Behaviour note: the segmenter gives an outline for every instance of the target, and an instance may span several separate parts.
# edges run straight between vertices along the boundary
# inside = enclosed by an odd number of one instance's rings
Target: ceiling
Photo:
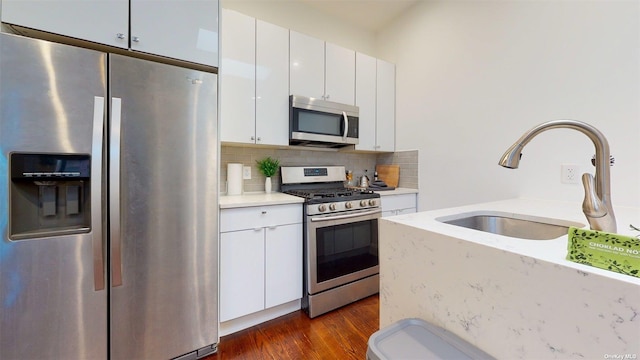
[[[387,25],[411,6],[419,2],[421,0],[294,0],[313,7],[323,12],[349,22],[355,26],[364,29],[368,31],[375,32]]]

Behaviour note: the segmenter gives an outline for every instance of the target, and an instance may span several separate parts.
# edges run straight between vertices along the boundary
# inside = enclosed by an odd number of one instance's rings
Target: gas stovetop
[[[341,166],[327,166],[323,167],[281,167],[281,189],[284,193],[305,198],[307,215],[323,214],[379,208],[379,195],[370,190],[357,188],[348,188],[344,186],[345,176],[345,168]]]
[[[307,203],[311,204],[318,203],[323,203],[337,201],[355,200],[375,198],[381,197],[372,191],[364,189],[341,187],[343,188],[312,189],[290,189],[283,192],[288,194],[305,198]]]

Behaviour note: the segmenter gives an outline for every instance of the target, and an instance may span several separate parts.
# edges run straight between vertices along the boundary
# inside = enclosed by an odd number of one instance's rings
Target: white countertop
[[[272,192],[268,194],[264,192],[253,192],[249,193],[245,193],[241,195],[221,195],[219,199],[219,205],[220,209],[245,207],[258,206],[277,205],[303,203],[304,199],[300,197],[290,195],[279,192]]]
[[[568,239],[567,235],[551,240],[532,240],[518,239],[447,224],[436,220],[438,218],[457,214],[481,211],[494,211],[569,221],[584,224],[583,228],[589,228],[588,223],[582,212],[580,203],[533,199],[513,199],[502,201],[483,203],[459,207],[435,210],[392,217],[391,221],[479,244],[488,246],[572,268],[640,285],[640,279],[630,276],[576,263],[566,260]],[[617,233],[629,236],[635,236],[639,234],[629,228],[629,224],[640,225],[640,208],[618,207],[614,207],[617,224]]]
[[[640,302],[640,278],[566,261],[568,236],[564,235],[552,240],[527,240],[478,231],[440,222],[435,219],[466,213],[492,212],[512,214],[519,218],[537,217],[581,223],[587,225],[580,203],[524,199],[514,199],[382,218],[379,225],[380,281],[380,326],[384,327],[405,318],[419,318],[450,331],[498,359],[612,359],[617,354],[640,354],[640,318],[637,313]],[[640,224],[640,208],[614,207],[619,234],[635,236],[628,224]]]
[[[393,195],[412,194],[416,194],[418,193],[418,189],[403,188],[397,188],[393,190],[374,191],[377,193],[381,195],[382,196]]]

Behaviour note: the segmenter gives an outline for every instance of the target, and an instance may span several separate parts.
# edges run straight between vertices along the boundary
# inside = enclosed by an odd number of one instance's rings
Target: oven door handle
[[[376,210],[364,212],[359,212],[355,214],[339,215],[335,216],[321,217],[311,218],[310,221],[313,222],[329,221],[333,220],[346,219],[370,215],[382,213],[380,209],[376,209]]]

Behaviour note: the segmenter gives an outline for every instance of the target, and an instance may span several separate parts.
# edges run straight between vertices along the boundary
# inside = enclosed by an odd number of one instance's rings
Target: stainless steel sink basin
[[[449,216],[438,218],[435,220],[448,224],[501,235],[516,238],[534,240],[548,240],[567,235],[569,226],[583,227],[585,224],[560,220],[529,216],[509,213],[493,212],[475,212]]]

